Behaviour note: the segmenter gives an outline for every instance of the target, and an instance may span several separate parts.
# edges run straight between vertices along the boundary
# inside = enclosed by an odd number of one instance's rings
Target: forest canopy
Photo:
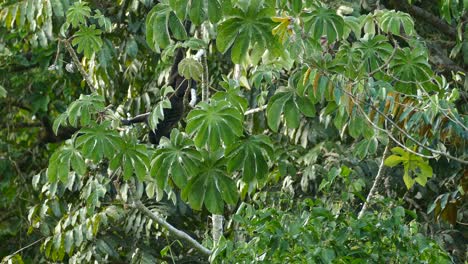
[[[44,262],[97,263],[466,263],[468,256],[468,210],[467,206],[468,176],[468,51],[467,0],[330,0],[326,1],[310,0],[104,0],[0,0],[0,116],[0,219],[1,263],[40,263]]]

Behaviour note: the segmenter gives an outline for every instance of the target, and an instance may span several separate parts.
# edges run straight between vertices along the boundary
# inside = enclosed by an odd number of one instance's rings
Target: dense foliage
[[[117,1],[51,0],[0,1],[0,114],[4,117],[0,129],[0,256],[8,263],[68,262],[151,263],[215,262],[328,263],[388,262],[393,263],[445,263],[466,261],[468,166],[468,95],[466,78],[468,51],[465,17],[468,9],[466,1],[433,1],[199,0],[121,0]],[[192,83],[197,100],[188,91],[180,104],[185,106],[184,118],[157,145],[149,144],[147,133],[169,118],[180,85],[174,85],[174,71]],[[143,114],[147,121],[132,126],[122,121]],[[179,62],[174,62],[180,49],[185,57]]]

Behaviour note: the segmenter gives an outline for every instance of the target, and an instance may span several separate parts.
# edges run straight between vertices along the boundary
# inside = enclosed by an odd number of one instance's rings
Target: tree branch
[[[163,219],[151,211],[139,200],[133,202],[130,206],[137,209],[157,223],[165,228],[176,237],[185,241],[202,253],[206,255],[211,255],[213,252],[202,245],[197,241],[184,232],[179,230]]]
[[[362,218],[363,215],[367,209],[371,200],[375,195],[375,194],[378,184],[383,176],[384,161],[389,149],[389,144],[387,144],[382,155],[382,159],[376,176],[372,187],[361,210],[358,215],[358,219]]]
[[[80,72],[82,76],[85,80],[89,87],[92,92],[97,92],[97,88],[94,85],[91,78],[87,72],[85,70],[79,60],[76,53],[71,45],[68,40],[64,39],[62,40],[61,40],[64,44],[65,47],[71,56],[73,62]]]

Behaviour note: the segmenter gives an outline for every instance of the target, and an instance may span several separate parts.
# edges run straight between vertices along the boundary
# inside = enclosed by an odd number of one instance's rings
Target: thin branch
[[[263,111],[264,110],[267,108],[267,105],[263,105],[263,106],[257,108],[251,109],[245,112],[244,115],[247,115],[245,116],[252,114]]]
[[[374,197],[378,184],[383,176],[383,173],[384,161],[388,152],[389,146],[389,144],[387,144],[382,155],[382,159],[376,176],[374,180],[373,186],[372,186],[370,191],[362,208],[358,215],[358,219],[362,218],[363,215],[367,209],[372,198]]]
[[[71,56],[73,62],[80,72],[82,76],[85,80],[89,87],[92,92],[97,92],[97,88],[94,85],[91,78],[87,72],[85,70],[80,62],[76,53],[71,45],[68,40],[64,39],[62,39],[61,42],[63,42],[65,47]]]
[[[27,245],[20,249],[16,251],[10,255],[8,256],[13,256],[30,247],[40,242],[46,238],[44,237],[42,238],[41,238],[35,241],[28,245]]]
[[[186,233],[176,228],[162,218],[155,214],[144,205],[141,201],[138,200],[133,202],[130,206],[137,209],[157,223],[165,228],[176,237],[185,241],[202,253],[206,255],[211,255],[212,251],[208,249],[191,237]]]

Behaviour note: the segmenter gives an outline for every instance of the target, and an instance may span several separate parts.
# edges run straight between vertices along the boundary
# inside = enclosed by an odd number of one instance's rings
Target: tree
[[[464,5],[460,10],[444,1],[440,10],[430,10],[417,1],[360,1],[352,5],[331,0],[328,5],[319,1],[237,1],[220,0],[164,1],[138,0],[108,1],[28,0],[1,2],[0,53],[4,75],[0,80],[1,111],[8,121],[1,126],[0,170],[7,176],[0,181],[2,212],[15,208],[0,218],[2,237],[15,243],[1,251],[4,261],[135,262],[187,262],[294,261],[333,262],[369,261],[441,263],[464,260],[463,249],[444,245],[451,255],[430,238],[443,238],[434,222],[440,219],[459,229],[463,228],[463,200],[466,196],[466,139],[468,125],[463,57],[465,50],[463,27],[455,31],[451,22],[463,25]],[[156,145],[148,144],[147,131],[168,120],[168,112],[181,105],[187,106],[181,122]],[[199,102],[192,108],[188,93],[175,101],[180,82],[174,82],[174,72],[195,84]],[[438,27],[441,41],[450,38],[451,59],[431,40],[425,27],[416,26],[423,21]],[[136,116],[145,123],[130,126],[124,121]],[[185,58],[174,64],[174,55],[182,50]],[[441,11],[442,19],[432,13]]]

